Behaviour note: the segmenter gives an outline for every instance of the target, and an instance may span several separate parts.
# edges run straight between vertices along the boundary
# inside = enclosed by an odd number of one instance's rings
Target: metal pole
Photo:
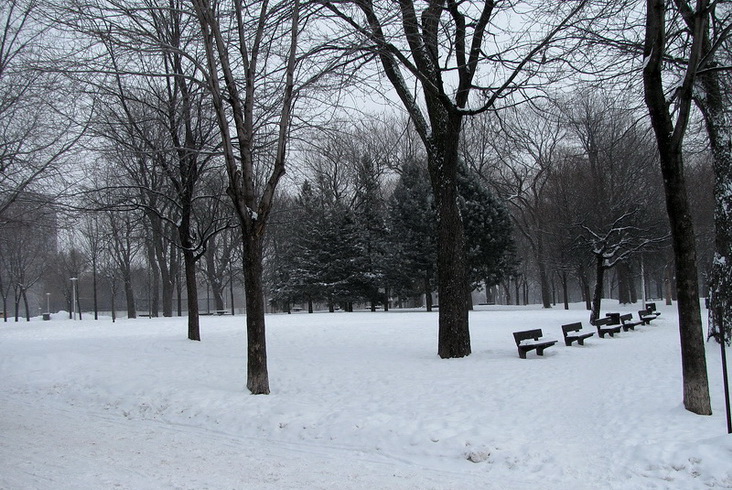
[[[732,420],[730,404],[729,382],[728,378],[726,356],[726,343],[724,340],[724,334],[722,334],[721,351],[721,357],[723,374],[724,384],[724,391],[726,407],[727,434],[732,434]]]
[[[722,314],[723,310],[721,307],[716,309],[715,313],[717,330],[717,339],[720,343],[724,391],[726,412],[727,432],[728,434],[732,434],[732,420],[730,402],[729,384],[726,357],[726,336],[722,319]]]
[[[646,290],[645,275],[644,264],[643,255],[641,254],[640,258],[641,276],[642,298],[642,302],[644,309],[647,299]]]
[[[47,301],[47,313],[50,313],[50,293],[48,292],[46,293]]]

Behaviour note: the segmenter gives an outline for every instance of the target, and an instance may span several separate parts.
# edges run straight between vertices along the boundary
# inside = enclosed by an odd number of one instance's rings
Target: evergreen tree
[[[325,293],[320,282],[321,256],[323,226],[327,223],[323,202],[322,195],[316,195],[315,191],[309,181],[305,181],[296,202],[297,206],[296,218],[292,224],[290,233],[293,238],[292,250],[292,267],[291,282],[292,296],[308,303],[308,312],[312,311],[312,302],[325,299]]]
[[[515,247],[512,237],[510,216],[504,203],[495,197],[481,182],[477,176],[472,175],[464,166],[458,176],[459,205],[465,229],[466,241],[466,257],[469,270],[470,289],[474,289],[484,282],[487,288],[500,283],[506,277],[516,272],[517,260],[515,256]]]
[[[359,295],[370,302],[372,311],[378,303],[384,303],[384,307],[388,310],[388,302],[383,294],[379,293],[382,287],[386,293],[389,289],[386,275],[386,267],[385,258],[388,253],[388,247],[384,200],[381,194],[381,187],[375,164],[371,157],[365,156],[359,162],[356,179],[357,186],[354,199],[354,214],[357,225],[358,267],[358,283],[356,291]]]
[[[424,293],[426,297],[426,304],[428,311],[432,309],[432,294],[435,289],[436,259],[437,250],[435,229],[436,219],[432,194],[426,170],[415,161],[409,161],[401,168],[401,175],[389,202],[389,227],[392,250],[390,257],[387,277],[395,294],[403,298]]]
[[[397,291],[406,296],[418,293],[427,293],[429,310],[429,296],[434,289],[434,276],[436,265],[436,214],[432,205],[432,198],[426,173],[416,162],[410,162],[403,167],[401,177],[390,200],[390,217],[392,245],[394,249],[392,261],[399,264],[390,268],[392,283],[398,287]],[[469,275],[471,290],[484,282],[488,287],[497,284],[506,276],[513,273],[517,266],[511,234],[510,217],[504,204],[492,195],[488,189],[481,185],[478,178],[462,167],[458,182],[459,198],[458,203],[464,224],[466,240],[465,252]]]

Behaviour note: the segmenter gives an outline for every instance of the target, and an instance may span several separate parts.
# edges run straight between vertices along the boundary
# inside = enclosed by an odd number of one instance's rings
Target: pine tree
[[[505,204],[494,196],[487,187],[481,184],[479,178],[463,167],[458,175],[459,205],[465,229],[466,241],[466,254],[471,290],[483,283],[488,287],[495,285],[516,270],[515,246],[512,238],[510,217]]]
[[[435,229],[436,219],[432,194],[426,171],[416,161],[409,161],[402,168],[401,175],[389,202],[389,228],[392,253],[389,260],[388,279],[395,293],[402,298],[424,293],[426,297],[426,304],[428,311],[432,309],[432,294],[436,287],[435,281],[436,269],[436,254],[437,250]]]
[[[386,294],[389,288],[386,273],[387,268],[385,259],[388,253],[387,231],[385,213],[385,205],[381,192],[381,187],[374,162],[370,156],[364,156],[359,163],[357,177],[357,186],[354,201],[354,215],[357,225],[357,243],[359,255],[356,259],[358,263],[358,285],[356,291],[359,295],[370,302],[373,311],[378,303],[384,303],[384,307],[388,310],[388,301],[380,291],[381,287]]]
[[[404,165],[401,178],[396,187],[390,203],[391,236],[395,251],[393,260],[400,265],[391,268],[393,284],[399,287],[398,291],[405,295],[432,292],[434,285],[434,273],[436,266],[436,218],[426,173],[415,161]],[[509,214],[504,204],[492,195],[486,187],[481,185],[478,178],[462,168],[458,178],[459,206],[465,229],[466,243],[464,251],[468,268],[470,284],[466,284],[466,288],[474,288],[484,282],[488,287],[497,284],[507,275],[512,273],[517,268]]]

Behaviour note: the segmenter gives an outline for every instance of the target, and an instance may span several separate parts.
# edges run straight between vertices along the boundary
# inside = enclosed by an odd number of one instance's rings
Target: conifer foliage
[[[355,303],[367,303],[374,311],[379,304],[388,310],[390,298],[401,300],[424,296],[427,309],[432,310],[432,294],[436,291],[437,217],[426,167],[415,161],[405,162],[390,198],[385,198],[382,182],[371,158],[366,155],[357,162],[354,189],[350,199],[329,191],[325,182],[304,183],[295,199],[287,230],[272,248],[270,267],[272,301],[286,308],[293,304],[307,304],[308,311],[312,311],[314,302],[324,303],[332,312],[338,307],[350,312]],[[465,253],[469,268],[470,284],[466,284],[466,292],[483,284],[490,286],[498,283],[507,273],[511,273],[514,261],[509,215],[503,203],[497,199],[468,170],[461,170],[459,184],[460,195],[458,203],[465,223],[467,242]]]

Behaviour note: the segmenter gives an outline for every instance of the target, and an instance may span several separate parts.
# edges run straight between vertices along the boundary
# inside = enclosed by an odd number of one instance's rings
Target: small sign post
[[[726,342],[724,324],[722,320],[722,308],[718,308],[716,312],[717,329],[716,336],[721,348],[721,356],[724,391],[726,411],[727,433],[732,435],[732,419],[730,405],[729,381],[728,377],[726,357]]]

